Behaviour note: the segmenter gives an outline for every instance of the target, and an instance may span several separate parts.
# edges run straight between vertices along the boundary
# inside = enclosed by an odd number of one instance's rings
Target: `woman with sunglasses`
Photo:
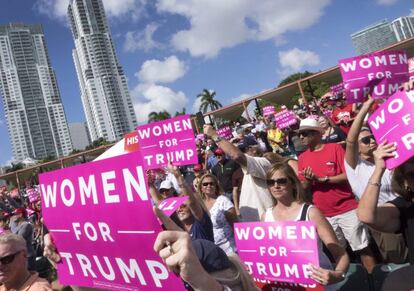
[[[369,128],[363,126],[366,117],[374,105],[374,99],[370,98],[364,102],[351,127],[347,137],[346,143],[345,162],[344,164],[349,183],[355,196],[360,200],[366,188],[369,184],[370,179],[375,169],[374,152],[377,148],[377,143]],[[400,263],[404,263],[407,256],[407,249],[403,238],[401,234],[395,234],[379,232],[371,229],[370,232],[378,247],[381,258],[384,262]],[[392,173],[389,169],[384,169],[379,188],[379,197],[377,201],[377,207],[396,198],[396,193],[392,191],[391,183],[392,177]]]
[[[197,190],[210,214],[210,217],[213,224],[214,242],[218,246],[228,254],[236,252],[233,229],[233,224],[238,221],[237,213],[233,204],[228,198],[220,193],[220,189],[217,178],[211,174],[205,174],[201,179]]]
[[[312,278],[321,285],[328,285],[324,290],[336,290],[335,286],[328,286],[344,280],[349,264],[349,258],[346,252],[337,239],[331,225],[319,210],[308,202],[301,184],[293,169],[286,163],[277,163],[267,173],[267,183],[274,202],[274,206],[266,211],[262,216],[262,221],[270,222],[279,221],[312,221],[316,224],[316,228],[319,236],[318,242],[320,267],[312,265],[310,269]],[[323,251],[323,247],[322,242],[323,242],[335,260],[336,266],[334,270],[329,260]]]
[[[408,257],[410,265],[414,265],[414,183],[414,156],[401,165],[394,169],[391,185],[393,191],[400,196],[388,202],[378,206],[378,202],[383,175],[386,170],[384,159],[394,156],[396,148],[394,144],[387,144],[385,140],[374,153],[375,163],[375,169],[369,180],[358,206],[358,216],[360,220],[375,229],[381,232],[394,233],[402,233],[406,241],[408,249]]]

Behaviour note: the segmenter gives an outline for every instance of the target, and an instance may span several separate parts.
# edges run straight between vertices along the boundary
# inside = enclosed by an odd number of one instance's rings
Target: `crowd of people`
[[[297,120],[297,124],[281,129],[271,115],[258,117],[245,124],[232,123],[233,138],[227,139],[220,136],[212,125],[203,125],[204,138],[196,139],[198,164],[179,168],[171,164],[165,169],[147,171],[149,188],[155,213],[163,223],[166,230],[160,233],[153,247],[170,269],[179,274],[188,290],[259,290],[237,255],[233,226],[236,222],[314,221],[318,234],[319,266],[310,266],[311,278],[327,290],[336,290],[338,283],[345,279],[350,262],[360,262],[370,274],[377,263],[410,263],[407,267],[391,273],[382,287],[397,290],[408,290],[414,287],[414,280],[408,276],[414,262],[414,157],[392,171],[386,169],[384,160],[394,155],[396,145],[385,142],[378,144],[366,123],[368,115],[378,107],[377,102],[370,98],[362,104],[346,105],[342,98],[331,94],[310,103],[292,106]],[[60,260],[51,236],[42,223],[39,192],[36,186],[27,185],[23,190],[0,188],[0,290],[52,290],[46,279],[50,282],[57,278],[52,265]],[[171,217],[166,217],[156,206],[165,199],[174,196],[189,196],[188,201],[181,205]],[[413,82],[405,84],[403,90],[413,90]],[[76,290],[80,287],[62,287]],[[288,109],[284,105],[280,110]]]

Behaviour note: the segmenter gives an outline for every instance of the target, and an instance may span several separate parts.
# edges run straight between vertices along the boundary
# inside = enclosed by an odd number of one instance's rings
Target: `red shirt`
[[[337,123],[341,129],[342,130],[343,130],[347,135],[349,131],[352,123],[350,119],[354,117],[353,110],[352,111],[353,105],[349,104],[342,108],[338,107],[334,110],[332,114],[332,118],[336,125]]]
[[[357,203],[348,183],[341,184],[321,183],[313,183],[311,190],[313,194],[313,202],[321,211],[326,217],[332,217],[349,211],[357,208]],[[319,177],[332,176],[336,176],[342,173],[345,173],[344,164],[344,159],[345,151],[340,145],[333,143],[325,144],[321,150],[315,151],[310,151],[309,149],[299,156],[298,165],[300,175],[299,176],[300,180],[305,181],[305,177],[301,174],[306,167],[310,166],[312,169],[314,174]]]

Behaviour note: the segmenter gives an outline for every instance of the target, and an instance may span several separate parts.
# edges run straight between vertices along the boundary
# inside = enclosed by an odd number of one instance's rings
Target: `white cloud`
[[[152,49],[156,48],[160,48],[163,46],[158,42],[153,39],[153,35],[158,28],[158,24],[154,23],[151,23],[146,26],[144,30],[138,31],[128,31],[125,37],[124,50],[127,52],[134,52],[138,50],[143,50],[147,52]]]
[[[192,113],[195,113],[200,111],[201,101],[201,97],[197,97],[194,101],[192,107]]]
[[[146,0],[103,0],[104,7],[106,12],[109,17],[118,18],[129,16],[136,20],[142,13],[146,2]],[[50,17],[64,21],[66,21],[67,10],[68,6],[70,0],[37,0],[34,6],[37,11]]]
[[[398,0],[376,0],[376,1],[378,5],[389,6],[394,4],[398,2]]]
[[[131,93],[134,97],[134,106],[137,118],[138,123],[142,123],[147,122],[148,116],[153,111],[157,112],[165,110],[173,115],[176,111],[180,111],[186,107],[188,100],[185,94],[181,91],[176,92],[171,89],[167,87],[153,84],[140,84],[133,89]]]
[[[140,71],[134,75],[138,77],[141,82],[146,83],[171,83],[184,76],[188,69],[188,68],[184,62],[180,61],[175,55],[166,58],[162,61],[154,59],[145,61],[141,67]]]
[[[295,48],[290,50],[284,51],[280,51],[278,54],[280,63],[283,69],[282,74],[283,75],[293,72],[297,72],[301,70],[305,66],[314,66],[320,64],[320,59],[319,55],[314,52],[307,50],[302,50]]]
[[[2,119],[0,119],[0,126],[4,125],[5,123],[6,122]]]
[[[186,1],[172,0],[158,0],[157,9],[160,13],[164,12],[173,14],[177,14],[187,18],[190,24],[190,29],[179,31],[172,36],[172,46],[181,51],[188,51],[193,56],[200,56],[210,58],[215,56],[224,48],[229,48],[250,40],[272,40],[278,41],[283,40],[283,34],[289,31],[295,31],[305,29],[316,23],[322,15],[325,7],[329,4],[331,0],[277,0],[263,0],[259,1],[251,0],[190,0]]]
[[[231,99],[231,101],[232,103],[241,101],[249,97],[253,96],[253,94],[250,94],[244,93],[240,95]]]

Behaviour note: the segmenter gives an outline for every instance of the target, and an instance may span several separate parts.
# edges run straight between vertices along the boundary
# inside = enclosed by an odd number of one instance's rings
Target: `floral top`
[[[224,195],[219,195],[216,200],[214,204],[210,210],[211,219],[213,224],[214,240],[215,244],[223,249],[227,253],[236,252],[234,240],[234,235],[232,227],[225,217],[225,212],[234,207],[233,203]]]

